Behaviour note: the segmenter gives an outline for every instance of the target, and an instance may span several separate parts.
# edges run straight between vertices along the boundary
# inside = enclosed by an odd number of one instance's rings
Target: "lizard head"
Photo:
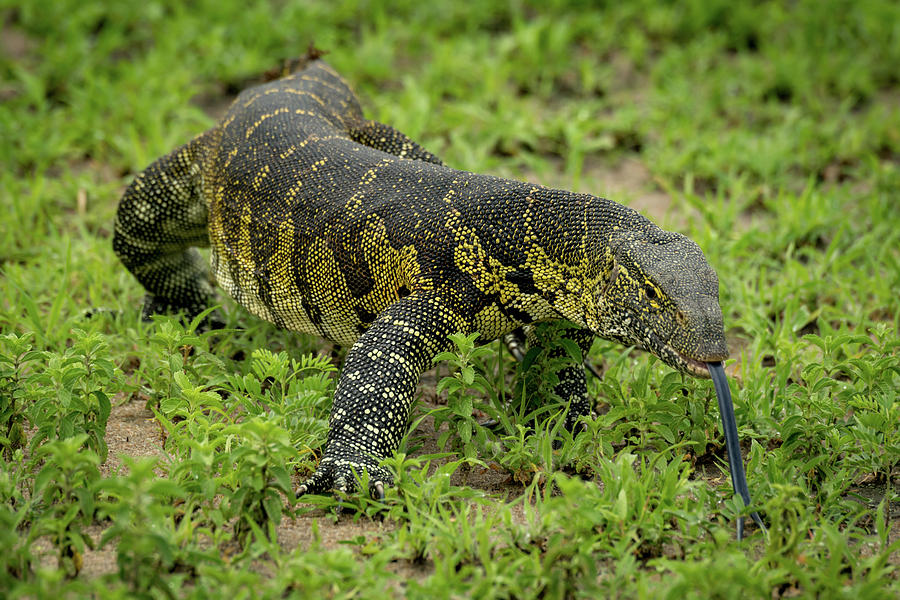
[[[639,347],[651,352],[676,369],[700,377],[709,377],[705,362],[723,361],[727,356],[722,313],[718,302],[718,278],[697,244],[680,234],[654,229],[630,233],[611,240],[605,273],[610,274],[601,280],[595,299],[596,315],[586,315],[587,324],[597,335]]]

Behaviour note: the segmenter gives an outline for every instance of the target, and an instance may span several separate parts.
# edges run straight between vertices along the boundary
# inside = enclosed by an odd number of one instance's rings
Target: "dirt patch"
[[[395,523],[368,520],[349,514],[335,516],[321,510],[305,514],[294,519],[284,519],[277,529],[279,544],[286,550],[297,548],[307,550],[316,542],[319,549],[326,550],[333,549],[349,541],[362,537],[369,538],[392,532],[395,528]],[[313,521],[318,521],[318,528],[313,527]]]
[[[29,36],[15,26],[5,23],[0,28],[0,52],[13,61],[20,61],[28,57],[37,45]]]
[[[611,165],[596,159],[586,160],[581,180],[577,183],[575,191],[596,194],[626,205],[640,212],[657,223],[672,223],[675,216],[671,214],[672,198],[657,186],[652,175],[643,162],[635,158],[626,158],[619,162]],[[682,218],[680,213],[677,218]]]
[[[80,577],[95,577],[115,573],[118,568],[116,560],[116,548],[109,544],[106,548],[93,550],[86,548],[82,558],[83,559]],[[55,549],[48,537],[36,539],[31,550],[38,559],[40,565],[45,568],[57,568],[59,564]],[[83,529],[83,534],[92,541],[95,548],[99,548],[99,542],[106,528],[105,526],[95,524]]]
[[[36,46],[35,42],[19,29],[7,23],[0,24],[0,54],[13,63],[25,63]],[[5,80],[0,80],[0,102],[11,100],[22,93],[22,85],[16,82]]]
[[[109,450],[107,461],[100,466],[102,477],[108,477],[124,470],[123,456],[136,459],[151,457],[163,458],[165,454],[163,449],[164,441],[162,429],[152,412],[146,408],[143,401],[135,398],[112,407],[106,430],[106,442]]]

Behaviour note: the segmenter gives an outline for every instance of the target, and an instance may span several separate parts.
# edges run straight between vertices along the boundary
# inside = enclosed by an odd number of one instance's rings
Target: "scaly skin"
[[[119,208],[113,244],[117,255],[148,291],[144,314],[179,310],[194,316],[214,301],[214,293],[194,246],[211,246],[212,272],[220,287],[253,314],[285,328],[319,335],[350,348],[336,389],[326,450],[315,474],[298,489],[300,493],[354,489],[354,472],[367,471],[379,490],[393,478],[378,462],[394,453],[404,433],[418,378],[437,353],[449,349],[448,333],[479,331],[482,340],[494,339],[524,325],[563,318],[579,327],[570,334],[586,353],[595,335],[642,347],[679,370],[706,377],[705,363],[727,357],[716,276],[697,245],[681,235],[664,231],[636,212],[606,199],[451,169],[396,129],[364,119],[358,102],[343,79],[322,61],[313,60],[296,74],[242,92],[220,124],[146,168],[126,191]],[[569,426],[589,412],[583,369],[574,367],[561,375],[558,393],[570,399]]]

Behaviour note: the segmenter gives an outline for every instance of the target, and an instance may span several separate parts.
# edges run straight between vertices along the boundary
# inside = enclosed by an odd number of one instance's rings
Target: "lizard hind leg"
[[[127,189],[118,207],[113,243],[113,249],[121,261],[147,291],[142,316],[145,320],[155,313],[184,312],[189,319],[205,310],[215,299],[206,263],[195,248],[209,246],[207,227],[208,211],[196,185],[194,152],[198,145],[198,139],[159,159],[142,172]]]
[[[440,158],[433,154],[401,132],[388,125],[375,121],[365,121],[349,129],[350,138],[363,145],[403,158],[414,160],[419,160],[439,165],[443,164]]]

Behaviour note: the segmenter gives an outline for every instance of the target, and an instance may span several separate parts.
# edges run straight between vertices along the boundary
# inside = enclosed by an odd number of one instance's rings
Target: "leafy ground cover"
[[[576,1],[508,2],[101,2],[0,0],[0,458],[0,588],[7,597],[479,597],[897,597],[900,593],[900,209],[900,7],[893,2],[628,2],[600,6]],[[286,492],[312,470],[323,443],[337,357],[323,341],[276,330],[223,300],[229,329],[203,334],[173,319],[139,322],[140,288],[114,258],[109,241],[116,202],[135,172],[212,124],[238,91],[312,40],[356,87],[370,116],[398,127],[457,167],[587,191],[632,204],[697,241],[719,273],[732,359],[729,366],[753,503],[770,525],[736,544],[733,523],[742,506],[730,492],[712,385],[674,373],[646,355],[598,340],[590,356],[604,376],[590,381],[599,416],[574,438],[557,426],[563,407],[545,395],[553,376],[553,363],[518,365],[499,347],[457,337],[457,351],[424,378],[411,432],[391,464],[399,475],[383,506],[366,498],[292,500]],[[499,421],[495,429],[480,427],[485,415]]]

